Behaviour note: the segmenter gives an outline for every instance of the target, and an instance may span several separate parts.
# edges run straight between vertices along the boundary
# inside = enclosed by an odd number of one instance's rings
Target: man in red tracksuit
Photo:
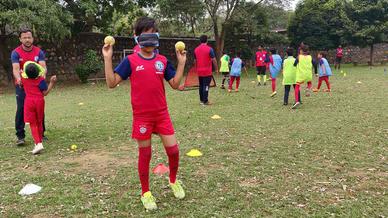
[[[33,45],[34,38],[30,29],[22,29],[19,33],[19,38],[21,45],[14,49],[11,54],[11,58],[13,70],[13,75],[15,80],[15,84],[17,105],[17,109],[16,113],[15,122],[16,135],[18,139],[15,145],[23,145],[25,142],[25,133],[24,126],[25,128],[24,117],[24,106],[25,92],[22,85],[21,78],[21,72],[24,66],[27,61],[32,61],[37,63],[46,69],[45,54],[40,48]],[[45,129],[43,120],[43,134]],[[45,77],[45,75],[42,76]]]
[[[214,51],[211,47],[207,45],[207,39],[208,39],[206,35],[201,35],[200,40],[201,44],[195,48],[194,53],[195,62],[196,68],[198,74],[199,82],[199,87],[200,103],[203,105],[211,105],[208,99],[209,89],[213,76],[212,77],[213,66],[214,64],[214,70],[215,68],[218,75],[218,67]]]

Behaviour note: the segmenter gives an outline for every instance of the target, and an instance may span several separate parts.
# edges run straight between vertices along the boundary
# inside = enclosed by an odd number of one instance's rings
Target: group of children
[[[221,72],[223,76],[221,88],[225,90],[225,82],[227,79],[228,83],[228,93],[232,92],[234,81],[236,81],[236,86],[235,91],[238,92],[239,90],[240,80],[242,68],[243,69],[247,72],[245,65],[241,58],[239,53],[236,54],[234,58],[230,60],[230,58],[225,52],[224,54],[220,60],[221,63],[219,72]]]
[[[301,103],[300,88],[302,84],[307,84],[306,92],[306,96],[310,96],[311,91],[317,92],[320,90],[322,82],[325,81],[327,88],[323,91],[330,92],[330,87],[329,78],[332,74],[330,66],[326,58],[326,52],[319,52],[317,56],[317,62],[309,53],[309,47],[302,43],[298,50],[298,53],[295,55],[294,49],[290,48],[286,49],[286,56],[283,61],[276,49],[270,49],[268,53],[262,46],[259,46],[256,55],[257,83],[258,86],[265,85],[267,80],[266,71],[268,68],[269,72],[269,80],[271,80],[271,84],[272,92],[271,97],[277,95],[276,87],[278,74],[283,74],[284,96],[284,105],[288,105],[289,94],[292,85],[295,92],[295,102],[292,107],[294,109],[298,107]],[[246,69],[238,54],[236,56],[232,61],[226,53],[224,53],[220,60],[221,64],[220,71],[223,75],[221,88],[225,89],[225,81],[230,77],[228,91],[231,92],[234,80],[237,80],[236,91],[238,91],[240,82],[241,70],[242,68]],[[312,89],[312,81],[314,72],[319,79],[317,88]]]
[[[179,148],[169,113],[165,94],[164,79],[174,89],[178,88],[183,75],[186,59],[186,51],[176,51],[177,65],[176,69],[166,57],[155,52],[155,50],[159,45],[159,36],[155,20],[144,16],[136,22],[135,27],[136,38],[139,50],[123,59],[117,67],[113,69],[112,59],[113,51],[113,46],[106,43],[102,49],[107,86],[114,89],[121,81],[129,79],[131,86],[131,101],[133,113],[132,137],[138,143],[138,171],[141,187],[141,201],[147,210],[152,210],[157,208],[155,197],[151,194],[149,183],[149,170],[152,153],[151,144],[151,136],[154,132],[159,135],[167,154],[169,165],[169,184],[175,197],[181,199],[185,197],[185,193],[177,175],[179,164]],[[274,48],[268,54],[261,45],[257,54],[258,86],[263,76],[263,84],[267,83],[265,71],[268,65],[272,82],[272,96],[276,95],[276,79],[283,68],[283,82],[285,89],[284,104],[288,105],[288,97],[292,85],[295,91],[295,102],[293,109],[301,103],[300,92],[300,86],[306,82],[311,90],[312,72],[312,58],[308,53],[308,47],[303,44],[297,57],[293,58],[294,52],[292,48],[287,49],[287,58],[283,61]],[[30,123],[32,134],[36,145],[35,154],[43,150],[42,139],[42,124],[44,112],[44,96],[48,94],[56,81],[56,76],[52,77],[49,86],[45,81],[45,74],[44,69],[34,62],[27,62],[24,66],[22,82],[27,96],[25,106],[25,121]],[[228,84],[228,91],[232,92],[234,80],[236,83],[235,91],[238,92],[242,68],[246,71],[244,63],[237,53],[232,60],[228,55],[224,54],[221,59],[221,71],[224,76],[221,87],[225,89],[225,81],[230,77]],[[325,58],[325,54],[321,52],[318,56],[319,60],[319,85],[314,91],[320,90],[322,81],[325,81],[330,92],[330,85],[328,79],[331,74],[330,66]]]

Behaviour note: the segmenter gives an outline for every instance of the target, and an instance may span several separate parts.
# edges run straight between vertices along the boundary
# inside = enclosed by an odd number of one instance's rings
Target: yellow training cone
[[[187,156],[194,157],[198,157],[203,155],[199,150],[195,149],[191,149],[188,153],[186,153]]]
[[[77,105],[81,105],[80,106],[85,104],[81,102]]]
[[[251,83],[257,83],[255,81],[251,81]]]
[[[357,84],[362,84],[362,82],[360,81],[358,81]]]
[[[215,119],[220,119],[222,118],[218,115],[214,115],[210,118]]]

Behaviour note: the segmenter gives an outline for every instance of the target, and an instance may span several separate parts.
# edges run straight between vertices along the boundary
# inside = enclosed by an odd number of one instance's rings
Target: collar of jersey
[[[154,53],[153,52],[153,57],[149,58],[146,58],[141,55],[139,51],[137,54],[140,58],[141,58],[145,60],[154,60],[152,59],[156,58],[156,54]]]

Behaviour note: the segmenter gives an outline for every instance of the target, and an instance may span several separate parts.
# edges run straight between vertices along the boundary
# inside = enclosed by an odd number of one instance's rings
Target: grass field
[[[218,88],[211,89],[210,99],[215,105],[208,107],[200,106],[197,91],[178,92],[167,88],[167,99],[181,149],[181,161],[179,177],[183,182],[187,193],[185,200],[176,200],[169,189],[167,176],[151,175],[151,189],[157,200],[159,210],[146,213],[140,201],[140,187],[137,174],[137,154],[136,143],[130,139],[131,127],[131,114],[128,84],[123,84],[114,90],[108,90],[104,83],[68,86],[60,85],[46,98],[46,119],[49,142],[45,143],[46,150],[41,155],[33,156],[29,153],[33,147],[32,138],[27,127],[27,146],[15,148],[14,121],[16,102],[12,89],[0,98],[0,217],[50,217],[54,216],[145,217],[306,217],[388,217],[388,75],[384,75],[383,67],[375,67],[371,70],[367,67],[345,67],[346,78],[337,72],[331,79],[332,93],[317,93],[308,98],[303,96],[303,104],[297,111],[282,105],[283,88],[278,81],[278,96],[270,98],[270,85],[258,87],[253,84],[254,74],[248,78],[244,75],[239,93],[229,93]],[[167,159],[158,137],[154,136],[152,167],[161,162],[167,164]],[[20,197],[17,192],[29,182],[43,187],[42,191],[29,197]],[[199,148],[204,155],[198,158],[190,158],[184,154],[193,148]],[[70,152],[69,147],[73,144],[79,145],[77,152]],[[215,113],[223,118],[217,120],[210,119]],[[290,103],[294,102],[291,92]]]

